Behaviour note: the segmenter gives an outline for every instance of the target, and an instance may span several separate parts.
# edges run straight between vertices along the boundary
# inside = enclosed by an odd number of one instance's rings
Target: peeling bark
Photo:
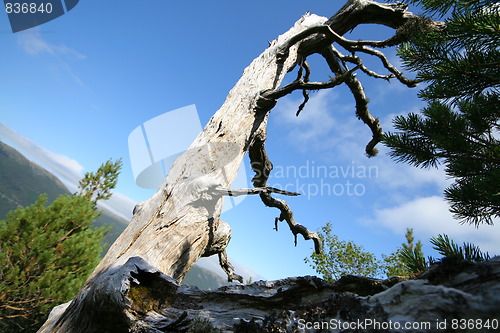
[[[278,99],[295,90],[302,90],[306,100],[308,90],[326,89],[345,83],[351,91],[356,101],[356,114],[371,130],[372,138],[367,147],[367,155],[375,155],[375,146],[380,140],[382,130],[376,118],[370,115],[362,85],[353,73],[359,69],[370,72],[355,55],[359,51],[379,58],[390,73],[381,77],[385,79],[395,78],[409,85],[414,84],[395,69],[377,48],[387,46],[390,42],[352,42],[340,36],[361,24],[382,24],[396,29],[409,21],[419,19],[400,4],[380,4],[366,0],[350,0],[340,11],[329,19],[307,13],[289,30],[272,42],[268,48],[248,66],[222,105],[186,152],[176,160],[167,177],[154,195],[135,209],[135,213],[128,227],[111,247],[78,295],[65,310],[50,317],[40,332],[92,332],[91,326],[107,325],[103,315],[108,314],[112,321],[121,322],[130,327],[132,319],[118,315],[122,308],[129,305],[127,298],[119,298],[123,289],[131,287],[121,284],[113,277],[119,267],[131,266],[127,273],[132,282],[141,267],[132,265],[137,259],[179,282],[201,256],[219,255],[220,262],[229,279],[241,280],[227,259],[226,247],[230,239],[230,226],[220,219],[223,195],[258,194],[265,205],[277,208],[280,214],[275,223],[286,221],[297,243],[297,236],[301,234],[305,240],[313,240],[317,253],[322,249],[319,236],[294,220],[292,211],[285,201],[271,195],[294,195],[267,187],[267,180],[272,169],[272,164],[264,148],[269,111],[274,107]],[[323,54],[334,76],[329,82],[309,82],[309,70],[306,57],[314,53]],[[253,181],[255,189],[230,190],[245,153],[249,153],[256,176]],[[293,83],[284,87],[280,86],[286,74],[300,65],[298,77]],[[352,54],[346,57],[333,47],[331,43],[337,43]],[[161,292],[169,293],[171,289],[160,286]],[[75,329],[80,326],[89,327],[88,331]],[[87,302],[90,296],[94,300],[91,307]],[[101,303],[95,301],[103,297],[107,299]],[[348,63],[354,63],[355,67],[348,69]],[[147,311],[140,308],[144,303],[135,312]]]

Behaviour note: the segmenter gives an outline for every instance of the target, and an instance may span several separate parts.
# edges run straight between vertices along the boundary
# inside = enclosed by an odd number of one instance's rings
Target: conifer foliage
[[[96,203],[83,187],[81,192],[74,195],[61,195],[51,204],[47,206],[47,196],[43,193],[36,202],[30,206],[18,209],[9,213],[6,219],[0,222],[0,307],[0,332],[36,332],[46,319],[48,314],[53,307],[72,299],[100,260],[100,255],[103,248],[102,241],[108,230],[106,227],[98,228],[91,227],[92,222],[101,214],[96,208]],[[92,190],[111,195],[110,190],[116,185],[116,181],[109,180],[110,176],[115,180],[121,167],[121,161],[113,162],[109,161],[101,166],[97,173],[87,173],[86,179],[94,179]],[[105,172],[110,166],[114,167],[112,172]]]
[[[493,217],[500,217],[500,144],[500,100],[499,95],[500,73],[500,6],[495,1],[475,0],[410,0],[409,2],[421,5],[427,12],[445,20],[443,28],[431,31],[421,31],[399,48],[399,54],[406,68],[417,72],[417,77],[427,85],[420,92],[420,97],[428,103],[421,113],[395,117],[394,124],[398,132],[385,134],[384,141],[391,150],[391,156],[397,160],[421,167],[434,167],[441,163],[445,165],[446,174],[456,181],[445,190],[445,197],[450,203],[452,213],[462,221],[478,225],[482,223],[493,224]]]

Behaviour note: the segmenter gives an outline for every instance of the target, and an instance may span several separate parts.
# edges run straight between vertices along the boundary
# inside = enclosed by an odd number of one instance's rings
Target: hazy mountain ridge
[[[48,171],[27,159],[26,157],[13,148],[0,141],[0,219],[4,219],[8,211],[21,207],[29,205],[35,202],[41,193],[47,193],[49,202],[52,202],[58,195],[70,193],[64,184],[56,177]]]
[[[15,209],[33,204],[38,198],[40,194],[47,193],[49,204],[58,196],[62,194],[70,194],[70,192],[62,182],[54,175],[42,167],[31,161],[18,151],[1,141],[0,142],[0,220],[5,219],[8,212]],[[208,289],[212,290],[227,284],[224,278],[209,270],[195,265],[192,270],[187,274],[183,283],[199,287],[201,289]],[[123,218],[116,215],[105,209],[100,208],[102,214],[94,223],[95,227],[100,227],[105,224],[112,227],[103,241],[106,243],[106,251],[126,227],[129,222]]]
[[[218,288],[229,284],[226,279],[223,278],[219,275],[207,269],[201,267],[195,264],[190,271],[186,274],[183,284],[194,286],[204,290],[214,290]]]
[[[72,193],[67,188],[57,177],[42,167],[31,161],[15,149],[0,141],[0,219],[4,219],[9,211],[22,207],[28,206],[34,203],[42,193],[47,193],[48,201],[50,204],[59,195]],[[102,214],[94,222],[94,226],[99,227],[104,225],[113,226],[103,241],[109,246],[113,243],[123,230],[127,227],[128,221],[104,209],[101,209]]]

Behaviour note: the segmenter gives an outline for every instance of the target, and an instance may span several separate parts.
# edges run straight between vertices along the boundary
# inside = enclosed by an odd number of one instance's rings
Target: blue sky
[[[342,5],[344,1],[184,1],[82,1],[71,11],[57,19],[35,28],[14,34],[10,30],[6,14],[0,14],[0,138],[20,149],[36,161],[71,182],[78,180],[86,171],[92,171],[109,158],[123,158],[124,165],[112,206],[124,215],[130,215],[130,206],[151,196],[154,191],[140,188],[135,184],[128,152],[128,137],[132,130],[146,121],[164,113],[194,103],[203,126],[220,106],[246,66],[267,47],[268,42],[287,30],[307,11],[329,17]],[[444,232],[458,242],[474,242],[492,254],[499,253],[499,227],[482,226],[478,229],[454,221],[441,195],[449,181],[441,170],[423,170],[390,161],[383,146],[377,158],[369,159],[364,156],[364,145],[370,140],[370,132],[354,115],[354,102],[346,88],[338,87],[332,90],[316,92],[299,118],[294,116],[301,99],[300,94],[293,94],[281,100],[271,113],[267,149],[276,169],[269,184],[301,192],[301,196],[288,199],[298,221],[314,231],[331,221],[335,233],[344,239],[350,239],[377,254],[390,253],[403,242],[405,229],[413,226],[417,238],[424,242],[424,250],[431,255],[428,238]],[[237,207],[223,214],[223,219],[231,225],[234,234],[227,252],[232,260],[255,277],[269,279],[315,273],[303,260],[312,252],[312,244],[300,238],[296,248],[293,244],[293,237],[283,223],[278,233],[272,230],[277,211],[263,206],[257,197],[248,197]],[[388,83],[360,75],[370,99],[371,113],[380,118],[385,130],[391,129],[391,120],[395,115],[418,111],[423,105],[417,97],[417,90],[406,88],[396,82]],[[372,27],[364,27],[353,31],[351,38],[381,39],[388,36],[389,30]],[[313,79],[328,79],[326,68],[319,57],[312,57]],[[390,59],[399,64],[394,50],[387,50]],[[369,61],[374,66],[381,71],[378,63]]]

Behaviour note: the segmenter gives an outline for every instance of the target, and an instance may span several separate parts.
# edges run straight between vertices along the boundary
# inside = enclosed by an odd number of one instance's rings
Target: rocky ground
[[[447,257],[422,274],[412,279],[394,278],[383,280],[352,276],[345,276],[332,285],[316,277],[296,277],[273,281],[258,281],[249,285],[233,285],[220,288],[215,291],[204,291],[195,287],[179,286],[171,279],[150,266],[140,258],[136,257],[93,284],[107,287],[97,291],[100,297],[81,299],[77,302],[81,308],[72,314],[79,313],[83,318],[71,320],[81,326],[73,332],[107,331],[114,332],[285,332],[498,332],[500,316],[500,256],[481,263],[472,263]],[[71,307],[69,303],[55,309],[51,315],[61,316],[66,308]],[[84,311],[91,309],[106,308],[105,313],[94,310],[90,318]],[[110,283],[114,286],[121,285],[119,294],[115,288],[110,288]]]

